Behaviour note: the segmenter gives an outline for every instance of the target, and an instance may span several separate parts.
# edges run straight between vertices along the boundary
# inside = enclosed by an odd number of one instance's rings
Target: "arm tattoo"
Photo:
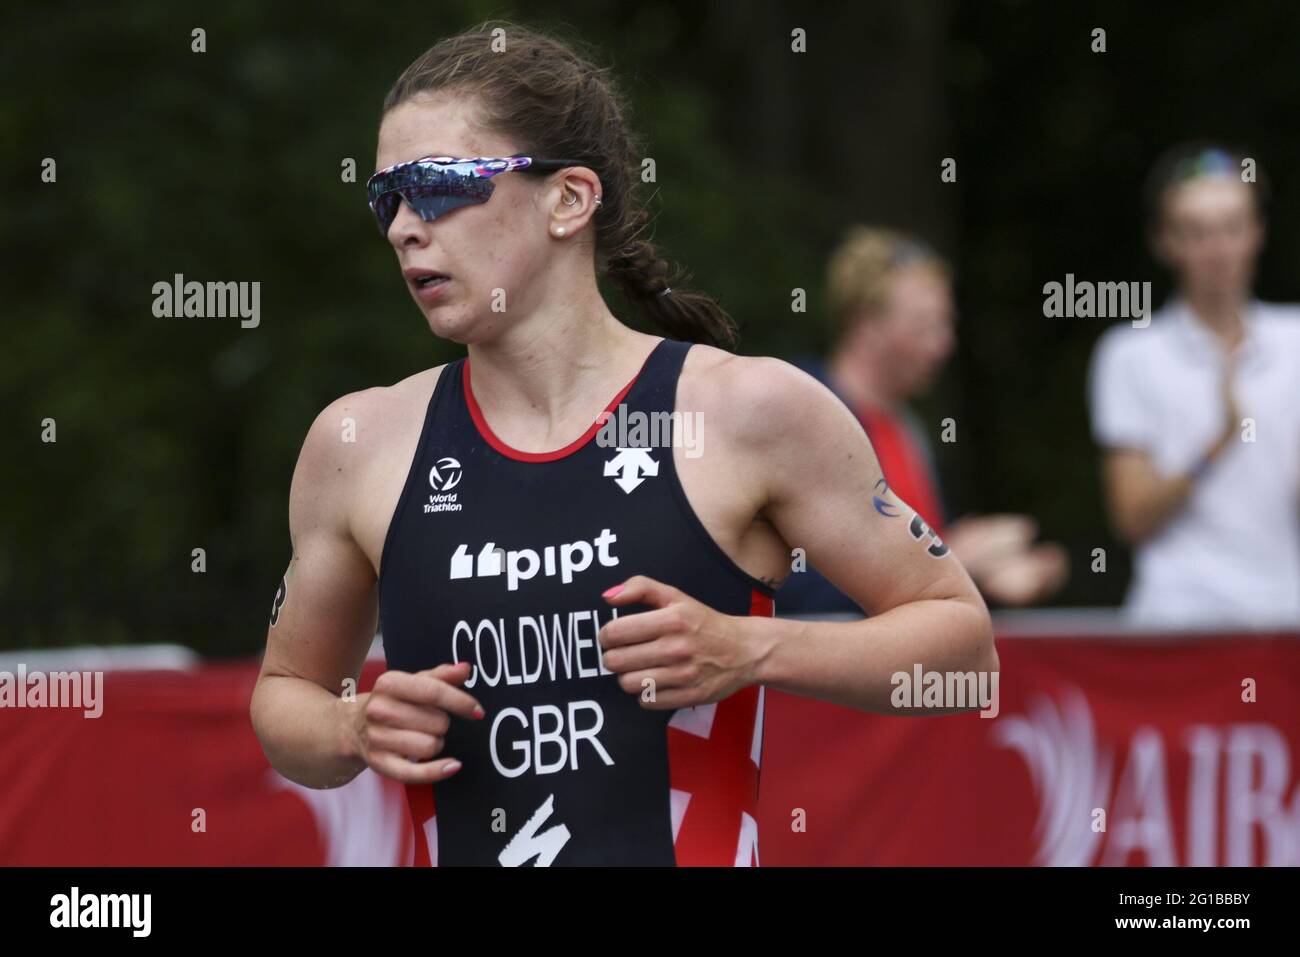
[[[281,610],[287,595],[287,574],[281,581],[274,597],[270,618],[270,627],[274,628],[277,625]]]
[[[927,553],[935,558],[943,558],[951,550],[914,510],[909,526],[909,532],[916,541],[925,543]],[[895,517],[899,515],[898,505],[883,498],[882,495],[890,494],[891,490],[883,476],[874,484],[873,505],[879,514],[886,517]]]
[[[881,497],[891,491],[885,479],[881,477],[875,484],[876,491],[873,495],[873,505],[879,514],[886,517],[895,517],[900,514],[897,509],[897,505]]]
[[[941,558],[949,554],[949,548],[939,537],[922,519],[919,514],[914,512],[913,517],[909,525],[909,531],[913,538],[919,542],[927,540],[926,551],[931,557]]]

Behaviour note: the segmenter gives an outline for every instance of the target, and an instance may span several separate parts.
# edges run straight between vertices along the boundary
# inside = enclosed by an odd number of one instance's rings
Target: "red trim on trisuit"
[[[603,425],[608,415],[612,415],[632,388],[654,351],[658,348],[658,343],[636,374],[610,402],[585,433],[564,447],[550,452],[534,453],[516,449],[503,441],[490,428],[472,392],[470,372],[470,358],[465,358],[462,378],[466,402],[473,422],[481,435],[494,450],[511,459],[528,462],[550,462],[563,458],[577,451],[591,440]]]

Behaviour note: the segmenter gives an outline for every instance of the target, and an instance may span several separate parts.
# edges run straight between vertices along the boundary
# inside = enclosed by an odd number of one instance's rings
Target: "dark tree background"
[[[299,7],[244,3],[46,3],[4,12],[0,28],[3,302],[4,542],[0,563],[4,647],[174,640],[217,655],[260,649],[270,600],[289,555],[286,494],[299,446],[315,413],[338,394],[399,379],[461,353],[429,335],[369,217],[361,184],[341,182],[342,161],[355,158],[362,182],[372,168],[379,103],[396,74],[438,37],[495,16],[573,33],[597,45],[624,84],[659,174],[656,238],[743,322],[743,352],[791,356],[826,346],[822,283],[824,257],[850,222],[888,223],[921,232],[952,258],[958,273],[960,347],[939,390],[919,407],[937,442],[942,417],[958,420],[958,442],[937,447],[955,510],[1027,510],[1071,550],[1076,570],[1060,604],[1112,604],[1122,595],[1126,570],[1105,528],[1084,400],[1085,365],[1102,321],[1043,319],[1042,284],[1064,277],[1164,282],[1145,250],[1139,201],[1143,173],[1162,148],[1187,138],[1218,137],[1247,148],[1274,183],[1271,237],[1258,288],[1265,299],[1297,299],[1296,139],[1288,129],[1300,103],[1295,68],[1300,9],[1294,5],[873,2],[832,4],[687,0],[497,4],[460,1]],[[155,319],[152,286],[179,273],[188,279],[262,282],[261,326],[247,330],[234,319]],[[1089,573],[1088,552],[1101,545],[1113,556],[1107,575]],[[810,312],[791,313],[791,289],[808,289]],[[957,159],[957,183],[939,181],[942,158]],[[790,52],[793,28],[806,29],[808,53]],[[207,53],[190,52],[193,28],[207,30]],[[1106,29],[1107,53],[1091,53],[1092,29]],[[57,183],[40,181],[44,158],[57,160]],[[57,443],[40,441],[44,418],[57,420]],[[207,572],[191,572],[192,549],[206,549]]]

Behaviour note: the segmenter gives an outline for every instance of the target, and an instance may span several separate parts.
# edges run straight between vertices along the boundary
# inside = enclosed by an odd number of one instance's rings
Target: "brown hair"
[[[407,67],[384,98],[383,114],[420,94],[449,93],[475,98],[482,110],[478,122],[486,130],[514,139],[521,155],[577,160],[595,172],[601,181],[602,201],[594,217],[596,267],[618,285],[629,303],[672,338],[729,347],[736,343],[736,325],[723,308],[707,294],[678,286],[690,278],[677,264],[665,260],[645,234],[653,217],[636,195],[639,144],[627,122],[627,107],[608,70],[594,66],[591,58],[579,53],[580,44],[501,20],[493,19],[438,42]]]
[[[877,314],[885,307],[890,279],[901,269],[922,266],[930,269],[945,279],[951,279],[951,268],[942,257],[921,240],[903,233],[883,228],[854,225],[847,230],[840,244],[831,255],[827,272],[828,295],[830,315],[836,332],[843,335],[859,319]]]

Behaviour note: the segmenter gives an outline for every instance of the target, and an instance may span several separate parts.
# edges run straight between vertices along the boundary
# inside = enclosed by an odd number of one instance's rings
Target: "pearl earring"
[[[561,226],[557,226],[554,232],[557,237],[562,237],[565,235],[566,231],[565,227]]]

